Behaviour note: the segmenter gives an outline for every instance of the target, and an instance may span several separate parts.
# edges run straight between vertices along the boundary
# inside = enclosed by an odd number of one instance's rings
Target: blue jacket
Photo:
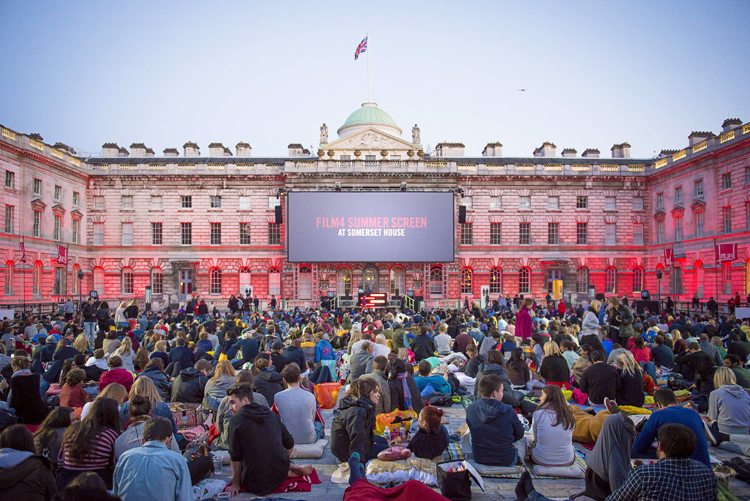
[[[641,432],[633,444],[633,456],[636,457],[641,453],[645,452],[649,449],[656,438],[659,430],[663,425],[672,423],[681,424],[692,430],[695,434],[697,438],[697,445],[695,453],[690,457],[711,468],[704,425],[699,415],[695,410],[677,406],[672,406],[652,413]]]
[[[434,390],[438,393],[442,393],[450,395],[452,394],[452,390],[450,385],[443,376],[439,375],[433,375],[435,376],[423,377],[420,376],[414,377],[414,379],[421,393],[428,384],[432,386]]]
[[[329,341],[323,339],[318,342],[315,346],[315,363],[319,363],[323,360],[336,360],[336,354],[332,346]]]
[[[476,461],[482,465],[497,466],[511,466],[518,455],[512,443],[524,437],[524,429],[512,407],[495,399],[481,398],[466,409],[466,421],[471,433],[473,453]]]

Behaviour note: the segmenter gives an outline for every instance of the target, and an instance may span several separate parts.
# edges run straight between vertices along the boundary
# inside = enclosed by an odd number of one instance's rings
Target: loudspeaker
[[[283,223],[282,211],[282,207],[280,205],[276,205],[278,206],[275,206],[275,224],[279,224]]]
[[[460,204],[459,209],[459,217],[458,222],[462,224],[466,223],[466,206]]]

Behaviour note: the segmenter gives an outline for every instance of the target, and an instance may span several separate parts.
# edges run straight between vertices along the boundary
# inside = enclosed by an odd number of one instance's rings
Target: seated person
[[[672,349],[665,345],[665,339],[663,335],[658,335],[654,338],[655,346],[651,349],[653,362],[656,368],[665,367],[669,369],[673,369],[675,365],[674,360],[675,355]]]
[[[479,392],[482,397],[466,408],[466,422],[471,433],[473,453],[476,461],[481,464],[492,466],[510,466],[518,464],[519,454],[514,443],[524,437],[524,428],[512,407],[502,402],[503,396],[503,381],[501,377],[490,373],[479,381]]]
[[[547,385],[542,390],[540,405],[534,413],[532,422],[533,442],[531,456],[535,463],[544,466],[569,466],[575,461],[575,450],[572,444],[572,435],[576,422],[574,416],[569,407],[560,388],[553,385]]]
[[[201,404],[204,398],[206,385],[208,384],[208,375],[212,370],[211,364],[208,360],[202,359],[196,362],[194,366],[181,370],[179,374],[175,379],[172,386],[172,402],[189,403]]]
[[[274,403],[283,423],[291,434],[296,444],[311,444],[324,437],[323,423],[316,420],[317,403],[314,395],[308,391],[300,387],[300,370],[296,363],[290,363],[285,366],[282,372],[282,376],[288,388],[276,394],[274,398]]]
[[[576,352],[576,345],[570,340],[567,339],[562,341],[561,345],[560,345],[563,351],[562,354],[566,361],[570,371],[574,365],[580,357]]]
[[[738,386],[739,385],[746,389],[750,389],[750,371],[744,368],[740,364],[740,359],[739,355],[729,354],[724,359],[724,366],[730,368],[735,375]]]
[[[727,434],[749,435],[750,431],[750,396],[741,386],[737,385],[736,378],[733,372],[728,367],[721,367],[715,371],[714,384],[716,389],[709,394],[708,416],[711,421],[716,421],[720,432]]]
[[[701,358],[706,357],[711,358],[713,363],[713,358],[701,350],[699,343],[695,342],[692,342],[688,344],[687,350],[675,356],[675,370],[683,375],[686,380],[693,381],[699,367]]]
[[[618,355],[615,364],[617,368],[618,379],[616,391],[616,398],[619,405],[625,405],[637,407],[643,407],[645,399],[643,388],[643,374],[641,366],[635,360],[633,356],[630,352],[625,352]]]
[[[390,401],[390,408],[386,409],[388,413],[396,409],[405,410],[412,410],[419,414],[425,405],[424,400],[416,383],[411,373],[413,370],[412,366],[397,358],[391,364],[388,382]]]
[[[362,461],[366,462],[377,457],[378,453],[388,448],[388,442],[382,437],[374,435],[376,420],[374,410],[380,398],[380,392],[378,383],[375,379],[368,377],[361,377],[350,384],[347,394],[339,403],[338,409],[335,413],[331,428],[331,451],[338,460],[343,463],[355,452],[359,454]]]
[[[232,497],[238,495],[241,489],[256,495],[264,496],[274,491],[286,478],[310,474],[313,470],[311,466],[301,466],[291,463],[289,456],[294,446],[294,440],[279,417],[267,408],[253,401],[253,390],[249,383],[241,383],[227,390],[231,409],[234,413],[229,426],[229,448],[232,465],[232,483],[228,491]]]
[[[469,377],[476,378],[478,371],[480,365],[486,361],[485,355],[479,355],[476,345],[471,344],[466,347],[466,354],[469,359],[461,370],[463,372]]]
[[[605,398],[615,399],[620,382],[619,376],[615,368],[605,363],[605,355],[603,351],[595,350],[591,354],[593,365],[585,370],[581,378],[579,387],[583,393],[587,393],[590,402],[595,405],[603,405]]]
[[[110,357],[108,364],[110,368],[106,373],[102,374],[98,382],[98,389],[100,394],[110,383],[120,383],[129,392],[134,380],[132,374],[126,369],[122,367],[122,359],[118,356],[114,355]]]
[[[432,406],[423,408],[419,415],[418,424],[419,428],[410,441],[408,447],[416,457],[431,460],[437,457],[442,457],[443,453],[448,446],[449,441],[447,432],[441,421],[444,413],[442,409]]]
[[[446,368],[442,366],[443,375],[437,374],[431,376],[432,368],[431,364],[426,360],[422,360],[418,366],[419,373],[417,377],[414,378],[420,392],[423,392],[425,388],[428,384],[432,386],[435,392],[450,395],[452,394],[452,389],[446,378]]]

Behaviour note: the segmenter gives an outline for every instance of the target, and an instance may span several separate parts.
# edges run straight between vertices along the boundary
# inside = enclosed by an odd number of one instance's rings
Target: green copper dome
[[[402,131],[388,113],[377,107],[377,103],[363,103],[361,108],[350,114],[344,124],[336,131],[340,136],[343,129],[354,126],[368,125],[389,127],[397,130],[399,136]]]

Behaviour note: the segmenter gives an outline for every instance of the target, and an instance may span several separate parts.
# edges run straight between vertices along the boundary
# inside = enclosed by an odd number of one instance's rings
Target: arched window
[[[250,268],[244,267],[239,270],[239,293],[244,295],[251,294],[251,272]]]
[[[121,290],[122,294],[134,294],[133,272],[131,268],[123,268],[121,276]]]
[[[151,281],[150,279],[152,294],[163,294],[163,273],[162,269],[158,267],[154,267],[151,271]]]
[[[437,265],[431,268],[430,273],[430,297],[435,298],[442,298],[443,292],[443,271],[441,266]]]
[[[605,272],[605,294],[616,294],[616,271],[614,267],[608,267]]]
[[[490,272],[490,294],[502,294],[502,269],[495,267]]]
[[[585,267],[581,267],[577,270],[576,279],[576,290],[578,294],[589,294],[589,270]]]
[[[531,270],[527,267],[523,267],[519,272],[519,294],[531,294]]]
[[[472,285],[473,274],[471,268],[463,268],[461,271],[461,294],[472,294],[473,290]]]
[[[40,286],[41,278],[42,262],[37,261],[33,264],[32,275],[32,293],[36,296],[40,295]]]
[[[341,266],[337,271],[337,296],[351,296],[352,288],[351,280],[352,278],[352,273],[350,268],[345,266]]]
[[[364,290],[372,292],[378,292],[379,271],[376,265],[367,265],[363,270],[363,277],[362,281]]]
[[[13,296],[13,275],[14,269],[13,271],[14,263],[11,261],[7,261],[5,266],[4,279],[4,292],[5,296]]]
[[[299,265],[298,284],[298,299],[305,300],[311,300],[313,292],[313,284],[312,269],[310,265],[306,265]]]
[[[277,296],[281,296],[281,270],[277,267],[273,267],[269,269],[268,282],[268,293],[269,297],[272,295]]]
[[[104,271],[102,267],[96,267],[93,271],[94,289],[100,297],[103,297],[105,292],[105,276]]]
[[[633,275],[633,293],[640,293],[643,289],[643,268],[635,268]]]
[[[390,291],[391,295],[401,295],[405,294],[405,272],[403,267],[399,266],[393,266],[390,271]]]
[[[210,294],[219,295],[222,293],[222,271],[218,268],[212,268],[209,273],[210,281]]]

